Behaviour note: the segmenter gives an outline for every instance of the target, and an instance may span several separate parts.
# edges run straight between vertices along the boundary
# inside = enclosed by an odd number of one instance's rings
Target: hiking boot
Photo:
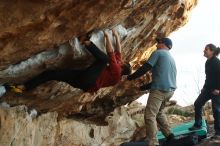
[[[220,140],[220,135],[214,135],[209,139],[216,139]]]
[[[173,139],[175,138],[173,137],[175,137],[173,133],[172,133],[166,137],[166,140],[167,142]]]
[[[195,126],[195,125],[191,127],[187,130],[193,131],[201,129],[201,126]]]
[[[220,135],[215,135],[210,138],[210,142],[219,143],[220,143]]]

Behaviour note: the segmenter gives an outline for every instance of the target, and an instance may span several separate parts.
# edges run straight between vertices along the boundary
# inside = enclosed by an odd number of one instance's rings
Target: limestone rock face
[[[76,50],[71,44],[70,40],[75,37],[85,36],[98,30],[109,29],[119,25],[123,26],[128,32],[126,37],[122,39],[122,52],[123,60],[129,61],[134,68],[139,65],[141,61],[146,59],[154,49],[152,47],[155,43],[155,38],[159,36],[166,36],[186,23],[192,9],[196,4],[198,0],[164,0],[160,1],[142,0],[118,0],[108,1],[98,0],[86,1],[82,0],[72,1],[73,0],[61,1],[54,0],[46,1],[17,1],[13,2],[5,0],[0,2],[0,62],[0,83],[21,83],[27,80],[45,70],[52,68],[84,68],[91,64],[95,59],[87,52],[76,54],[80,51],[82,52],[85,50]],[[15,95],[7,95],[1,99],[9,102],[14,105],[24,104],[31,107],[34,107],[42,112],[55,111],[64,115],[79,113],[80,111],[93,114],[110,112],[116,107],[127,103],[135,99],[141,94],[132,89],[132,84],[123,80],[118,85],[101,90],[94,94],[84,93],[66,86],[66,85],[49,84],[33,94],[24,95],[21,97],[16,97],[14,101]],[[46,61],[53,59],[52,66],[48,66]],[[55,59],[59,54],[63,55],[62,59]],[[107,107],[101,103],[111,103]]]
[[[79,119],[75,118],[67,119],[65,118],[61,120],[57,121],[58,114],[55,112],[51,112],[46,114],[40,115],[36,117],[32,116],[31,111],[28,111],[26,107],[22,106],[18,106],[13,108],[5,107],[1,107],[0,112],[1,117],[0,118],[1,125],[0,134],[0,146],[14,145],[35,146],[99,146],[108,146],[112,145],[117,146],[124,142],[129,140],[132,136],[134,131],[136,127],[135,121],[131,119],[130,112],[135,108],[116,108],[113,113],[106,118],[106,122],[108,122],[108,125],[96,125],[93,123],[89,122],[84,118]],[[100,119],[96,119],[97,121]]]
[[[22,61],[27,59],[31,56],[43,51],[48,50],[55,49],[55,47],[62,44],[74,37],[82,36],[94,31],[113,27],[120,24],[132,32],[123,42],[123,54],[125,59],[130,61],[139,54],[144,52],[155,43],[154,39],[158,33],[166,36],[183,25],[187,22],[189,14],[198,1],[196,0],[163,0],[158,2],[149,0],[114,0],[110,1],[96,0],[88,1],[80,0],[74,1],[70,0],[62,1],[55,0],[29,1],[12,1],[2,0],[0,3],[1,8],[0,11],[0,56],[0,68],[3,69],[12,64],[17,64]]]
[[[124,61],[129,61],[134,69],[138,67],[155,49],[155,38],[159,36],[167,36],[172,32],[184,25],[187,21],[193,8],[197,4],[197,0],[162,0],[158,1],[150,0],[92,0],[88,1],[82,0],[67,0],[63,1],[55,0],[22,0],[16,1],[0,0],[0,84],[9,83],[21,83],[46,70],[53,68],[72,68],[76,69],[88,67],[94,60],[93,56],[84,50],[75,47],[71,44],[73,40],[82,36],[86,36],[95,32],[107,29],[111,29],[119,25],[126,29],[127,33],[122,39],[122,55]],[[102,121],[116,108],[131,102],[144,93],[137,91],[134,83],[128,81],[124,78],[117,85],[110,87],[101,89],[95,93],[85,93],[66,84],[61,82],[52,81],[44,84],[32,92],[19,95],[8,93],[0,98],[0,102],[7,102],[12,106],[23,105],[27,106],[28,110],[33,108],[43,115],[33,120],[28,117],[27,112],[19,108],[11,108],[1,109],[0,120],[1,145],[2,141],[8,145],[38,145],[58,145],[99,145],[115,145],[115,142],[110,140],[109,136],[106,132],[108,128],[99,131],[99,127],[91,131],[98,131],[104,136],[99,139],[92,133],[93,140],[87,143],[82,143],[86,137],[82,136],[80,142],[72,143],[74,138],[70,136],[76,127],[74,126],[86,126],[85,131],[89,132],[89,124],[77,121],[63,120],[69,117],[82,117],[93,121],[98,118]],[[111,142],[107,144],[101,143],[107,136]],[[67,139],[71,139],[70,143],[66,144]],[[61,55],[61,59],[55,59]],[[20,121],[14,122],[15,119]],[[52,60],[49,64],[47,63]]]

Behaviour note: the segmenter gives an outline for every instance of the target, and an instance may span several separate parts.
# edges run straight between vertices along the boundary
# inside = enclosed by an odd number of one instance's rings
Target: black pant
[[[92,87],[95,84],[96,80],[102,71],[106,66],[108,62],[108,56],[100,50],[92,43],[91,45],[86,47],[96,59],[96,60],[91,66],[84,70],[80,70],[64,69],[51,70],[45,71],[37,76],[26,82],[24,84],[27,90],[30,90],[45,82],[52,80],[62,81],[67,83],[76,88],[79,88],[85,90],[85,91]]]
[[[220,135],[220,95],[216,96],[211,93],[211,90],[203,90],[201,94],[199,95],[194,104],[195,112],[195,124],[193,125],[197,126],[201,126],[202,124],[202,109],[206,102],[211,99],[212,103],[212,107],[214,120],[214,127],[216,134],[216,135]]]

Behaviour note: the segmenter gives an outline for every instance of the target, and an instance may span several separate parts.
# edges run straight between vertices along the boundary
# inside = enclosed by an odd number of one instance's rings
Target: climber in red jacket
[[[26,92],[36,87],[45,82],[52,80],[62,81],[67,83],[76,88],[79,88],[85,91],[92,92],[96,91],[101,88],[104,87],[112,86],[118,83],[121,79],[122,75],[128,75],[131,71],[129,63],[123,63],[121,57],[121,48],[119,35],[115,29],[113,29],[112,32],[114,39],[115,37],[116,45],[115,52],[111,42],[109,34],[107,31],[104,31],[104,36],[106,40],[106,49],[107,55],[96,47],[92,42],[88,41],[84,42],[86,48],[97,60],[89,67],[83,70],[66,69],[62,69],[50,70],[45,71],[21,85],[6,85],[6,89],[10,89],[15,92],[21,93],[26,90]]]

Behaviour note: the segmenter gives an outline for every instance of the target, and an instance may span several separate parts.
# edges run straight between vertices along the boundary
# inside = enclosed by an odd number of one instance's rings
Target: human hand
[[[91,45],[91,41],[85,41],[82,43],[86,45],[84,46],[87,46]]]
[[[107,30],[104,30],[103,33],[104,33],[104,37],[109,37],[109,34]]]
[[[125,75],[124,74],[121,78],[121,81],[126,81],[127,80],[127,76]]]
[[[118,33],[115,27],[114,29],[113,27],[112,32],[113,36],[118,36]]]
[[[142,94],[146,94],[150,93],[150,90],[140,90],[139,88],[139,93]]]
[[[214,89],[212,92],[213,95],[219,95],[220,91],[218,89]]]
[[[90,40],[89,36],[87,35],[82,35],[84,36],[79,36],[78,38],[81,44],[82,43],[83,43]]]
[[[132,79],[130,75],[128,75],[127,78],[128,81],[131,81]]]

